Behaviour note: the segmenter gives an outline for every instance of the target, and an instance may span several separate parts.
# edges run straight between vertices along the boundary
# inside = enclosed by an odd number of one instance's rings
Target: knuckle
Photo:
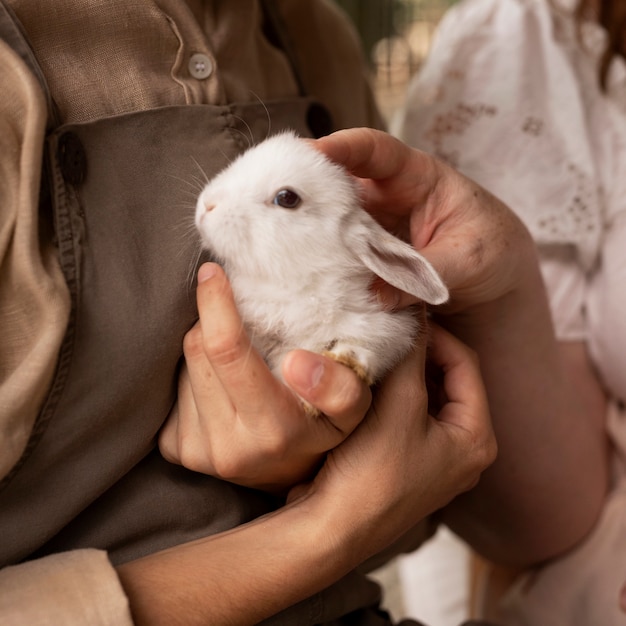
[[[226,481],[235,482],[241,473],[241,468],[239,463],[234,461],[229,455],[222,456],[218,455],[213,461],[214,472],[215,476]]]
[[[476,436],[472,448],[472,467],[476,475],[476,481],[477,483],[481,473],[489,467],[496,460],[497,454],[497,443],[493,431]]]
[[[277,433],[267,440],[264,447],[264,456],[268,457],[268,459],[279,460],[284,458],[288,455],[290,448],[290,442],[284,434],[280,433]]]
[[[190,330],[185,335],[183,339],[183,352],[186,359],[192,359],[199,356],[204,355],[213,363],[217,365],[227,365],[237,361],[243,355],[247,353],[248,347],[243,330],[236,333],[203,334],[201,327],[198,323]]]
[[[184,467],[192,471],[207,474],[211,474],[213,469],[211,448],[206,444],[206,438],[199,436],[199,433],[193,429],[189,428],[183,423],[178,430],[177,437],[170,437],[170,441],[167,445],[170,451],[174,450],[179,463]]]
[[[492,437],[486,444],[483,449],[482,461],[485,469],[494,463],[497,457],[498,449],[497,443],[495,437]]]
[[[200,471],[203,466],[202,460],[199,457],[198,450],[194,446],[184,445],[179,445],[178,452],[181,465],[192,471]]]
[[[183,352],[186,358],[190,358],[199,355],[203,350],[203,341],[201,329],[198,323],[186,333],[183,339]]]
[[[254,441],[250,441],[245,445],[236,447],[228,446],[212,452],[212,459],[213,475],[227,481],[242,484],[251,484],[260,477],[259,468],[263,468],[263,474],[267,475],[274,468],[281,464],[289,452],[289,443],[285,437],[276,434],[259,439],[255,437]]]
[[[465,476],[461,491],[467,491],[473,489],[479,482],[482,474],[495,460],[497,456],[497,444],[496,439],[491,429],[487,429],[482,432],[474,432],[470,437],[464,457],[466,462]]]
[[[203,347],[204,351],[211,362],[217,365],[228,365],[239,360],[243,353],[247,353],[247,348],[244,346],[243,335],[240,331],[236,336],[230,335],[222,335],[206,337],[203,340]]]
[[[159,443],[159,450],[165,460],[170,463],[181,463],[180,455],[178,450],[172,437],[168,436],[164,436],[163,433],[159,438],[158,445]]]
[[[234,456],[231,454],[224,454],[215,456],[213,461],[214,475],[223,480],[234,483],[244,483],[249,472],[250,468],[248,464],[248,458],[244,461],[238,456]]]
[[[178,454],[181,465],[190,470],[198,472],[208,473],[210,466],[209,460],[210,456],[207,454],[207,450],[196,442],[197,437],[179,437],[178,444]]]
[[[362,384],[358,378],[350,372],[337,381],[338,384],[333,393],[329,394],[328,404],[326,412],[342,413],[353,409],[359,405],[363,395]]]
[[[473,365],[478,369],[479,369],[480,365],[480,358],[478,352],[469,346],[465,345],[467,352],[468,358]]]

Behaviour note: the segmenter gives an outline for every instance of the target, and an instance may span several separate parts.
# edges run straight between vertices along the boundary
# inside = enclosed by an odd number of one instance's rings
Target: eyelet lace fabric
[[[607,35],[597,23],[585,22],[579,30],[570,11],[574,0],[561,0],[557,8],[547,0],[463,0],[448,12],[441,23],[430,56],[410,85],[406,107],[396,122],[396,131],[407,143],[432,153],[477,181],[508,204],[524,221],[539,246],[557,333],[562,340],[587,340],[593,360],[608,387],[619,397],[626,400],[626,320],[626,289],[626,247],[619,242],[626,241],[626,62],[615,57],[610,68],[606,94],[599,87],[597,65]]]
[[[584,269],[588,271],[597,263],[603,232],[608,223],[607,190],[615,191],[616,172],[626,164],[623,148],[626,141],[626,66],[618,59],[611,68],[609,97],[598,90],[596,64],[604,42],[604,32],[594,24],[584,24],[582,47],[567,4],[559,11],[551,11],[546,0],[467,0],[446,15],[441,24],[430,57],[409,89],[406,108],[396,130],[408,143],[432,153],[478,181],[508,203],[523,219],[539,244],[573,244]]]

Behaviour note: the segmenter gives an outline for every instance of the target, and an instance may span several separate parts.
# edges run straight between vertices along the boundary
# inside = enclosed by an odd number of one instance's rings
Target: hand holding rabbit
[[[432,267],[413,247],[384,230],[363,208],[355,180],[344,169],[326,158],[308,142],[290,133],[280,133],[247,150],[205,186],[197,203],[196,222],[204,246],[222,263],[231,283],[237,306],[249,336],[279,379],[282,375],[281,363],[288,351],[300,348],[328,355],[350,366],[368,383],[372,383],[393,367],[408,352],[419,327],[417,317],[410,311],[387,312],[369,289],[377,277],[429,304],[440,304],[448,298],[447,289]]]
[[[486,190],[442,162],[379,131],[360,128],[341,131],[315,141],[314,145],[328,157],[345,167],[359,179],[364,207],[387,229],[399,233],[414,246],[437,271],[450,292],[449,302],[439,308],[438,312],[452,313],[496,301],[516,289],[528,273],[533,273],[537,266],[534,242],[524,225],[511,210]],[[415,297],[405,291],[386,288],[382,294],[398,308],[415,302]]]
[[[159,442],[161,452],[169,461],[183,464],[189,469],[220,477],[243,485],[278,491],[309,477],[324,452],[338,445],[363,418],[371,400],[370,388],[350,369],[327,357],[303,351],[296,351],[289,354],[283,365],[285,377],[292,389],[321,411],[317,416],[305,411],[302,404],[291,390],[273,376],[261,356],[251,345],[242,325],[227,278],[219,265],[207,264],[200,268],[197,295],[200,320],[187,335],[184,343],[185,363],[179,379],[178,401],[161,432]]]
[[[387,228],[401,231],[442,276],[450,292],[449,302],[438,308],[433,317],[478,353],[498,443],[498,459],[481,477],[480,485],[445,508],[444,521],[482,554],[496,562],[523,566],[539,562],[571,549],[594,525],[603,504],[607,485],[606,434],[603,422],[605,400],[583,344],[557,341],[534,240],[514,212],[477,184],[431,156],[410,147],[384,133],[367,129],[349,129],[318,140],[313,144],[360,179],[365,207]],[[415,299],[388,287],[385,292],[392,307],[402,307]],[[559,451],[559,463],[554,463],[555,450]]]

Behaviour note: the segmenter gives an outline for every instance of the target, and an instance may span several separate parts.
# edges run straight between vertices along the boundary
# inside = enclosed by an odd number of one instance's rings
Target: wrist
[[[375,552],[368,549],[372,531],[377,525],[371,521],[373,516],[370,510],[367,516],[363,515],[363,502],[360,513],[351,509],[351,499],[338,496],[329,497],[328,492],[313,485],[302,488],[307,490],[303,497],[290,498],[289,506],[293,508],[292,514],[302,521],[310,551],[319,558],[322,569],[332,564],[339,577],[355,568]]]

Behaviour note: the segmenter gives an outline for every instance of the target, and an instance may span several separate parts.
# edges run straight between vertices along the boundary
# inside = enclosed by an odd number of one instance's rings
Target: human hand
[[[371,402],[371,392],[352,370],[326,357],[300,350],[289,353],[283,364],[283,376],[291,390],[275,378],[244,332],[228,281],[222,269],[214,264],[206,264],[199,269],[197,296],[200,320],[185,336],[183,348],[185,359],[179,378],[178,400],[160,433],[159,448],[168,461],[181,464],[190,469],[250,487],[279,491],[307,478],[318,465],[324,453],[341,442],[360,422]],[[314,416],[304,410],[302,403],[293,391],[322,411],[322,415]]]
[[[343,130],[315,141],[314,145],[331,159],[346,167],[362,183],[365,208],[388,230],[410,241],[433,265],[449,288],[451,295],[450,303],[439,309],[448,312],[454,312],[498,299],[515,288],[524,275],[529,257],[535,254],[534,244],[528,232],[512,211],[480,186],[426,153],[414,149],[385,133],[365,128]],[[412,303],[415,299],[386,285],[379,285],[381,296],[400,308]]]
[[[445,400],[435,415],[429,415],[425,382],[425,340],[418,344],[406,360],[384,380],[376,394],[371,409],[349,438],[329,453],[325,463],[311,484],[297,486],[290,492],[289,501],[295,504],[307,499],[320,500],[323,518],[333,517],[327,527],[354,534],[347,542],[337,541],[343,550],[353,551],[360,561],[384,548],[426,516],[445,505],[458,494],[476,485],[481,473],[496,457],[496,444],[491,425],[487,400],[476,355],[460,341],[439,326],[432,325],[428,359],[442,371]]]
[[[365,208],[390,230],[404,236],[431,262],[450,290],[450,302],[435,309],[435,319],[476,351],[480,358],[482,376],[489,393],[489,404],[499,447],[498,460],[485,473],[477,488],[457,499],[445,510],[445,523],[484,556],[497,563],[524,567],[544,561],[568,550],[588,534],[600,513],[607,487],[606,434],[601,425],[605,398],[583,346],[569,345],[568,360],[557,341],[536,247],[528,231],[512,211],[482,188],[438,160],[383,133],[366,129],[344,130],[316,141],[314,145],[361,179]],[[378,294],[391,308],[407,306],[411,298],[383,285]],[[559,450],[559,462],[555,463],[554,450]]]
[[[293,488],[287,505],[237,528],[151,554],[118,567],[118,575],[130,602],[134,620],[139,624],[170,623],[183,618],[190,623],[255,623],[324,589],[391,543],[455,495],[474,484],[483,468],[492,461],[496,451],[477,360],[461,343],[441,329],[434,328],[431,357],[443,370],[447,401],[434,418],[426,413],[427,398],[423,388],[425,348],[422,344],[382,383],[371,410],[348,439],[331,451],[312,483]],[[227,569],[236,585],[224,584],[222,573]]]

